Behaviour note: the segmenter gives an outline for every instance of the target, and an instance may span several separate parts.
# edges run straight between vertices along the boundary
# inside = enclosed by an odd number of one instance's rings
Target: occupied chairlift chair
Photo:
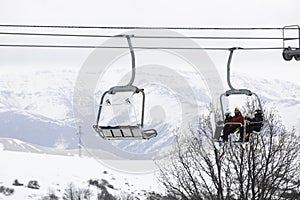
[[[129,47],[131,56],[132,66],[132,74],[130,82],[126,85],[122,86],[116,86],[111,88],[102,95],[98,112],[96,124],[93,127],[96,132],[104,139],[111,140],[139,139],[149,139],[157,136],[157,131],[154,129],[143,130],[144,122],[144,118],[145,96],[144,89],[141,89],[133,85],[132,85],[134,81],[135,77],[135,56],[131,41],[132,35],[123,35],[126,37]],[[132,95],[137,94],[142,94],[142,110],[141,115],[140,124],[122,126],[124,125],[112,126],[105,126],[99,125],[99,122],[101,114],[104,99],[107,94],[113,95],[122,92],[132,92]],[[125,101],[130,104],[130,101]]]
[[[244,124],[233,122],[224,123],[225,121],[225,117],[223,103],[223,99],[224,97],[228,97],[231,95],[243,95],[250,96],[254,95],[255,96],[258,103],[258,107],[257,111],[260,112],[262,117],[263,117],[263,110],[261,102],[257,94],[247,89],[235,89],[232,85],[230,79],[230,66],[234,50],[240,49],[242,48],[236,47],[230,49],[229,48],[230,52],[227,65],[227,82],[230,89],[231,90],[228,90],[224,93],[220,95],[221,114],[222,114],[223,121],[219,121],[217,122],[215,131],[214,138],[218,140],[220,137],[223,130],[226,125],[240,125],[240,127],[243,127],[243,132],[244,136],[243,138],[243,142],[245,142],[246,132],[246,119],[244,123]],[[263,121],[257,122],[250,122],[250,124],[262,124],[264,120],[263,118]]]

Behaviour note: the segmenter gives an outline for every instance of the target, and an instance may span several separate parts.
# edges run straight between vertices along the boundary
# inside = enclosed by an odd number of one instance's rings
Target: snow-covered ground
[[[149,173],[135,174],[115,171],[103,165],[99,162],[92,158],[84,157],[55,155],[31,153],[7,151],[2,149],[4,145],[0,144],[0,157],[1,161],[0,170],[0,186],[14,189],[14,193],[8,197],[1,193],[0,194],[0,199],[11,199],[15,200],[34,199],[40,199],[50,193],[54,193],[57,197],[63,197],[65,190],[72,182],[76,188],[86,189],[90,189],[92,193],[91,199],[96,199],[97,193],[97,187],[88,184],[88,180],[98,180],[106,183],[108,192],[117,197],[124,196],[128,194],[136,196],[142,199],[146,197],[145,194],[152,191],[160,191],[159,185],[156,181],[155,172]],[[33,189],[26,187],[29,181],[36,180],[40,186],[40,189]],[[25,186],[14,186],[12,185],[15,179],[16,179]],[[121,164],[131,164],[131,161],[121,161]]]

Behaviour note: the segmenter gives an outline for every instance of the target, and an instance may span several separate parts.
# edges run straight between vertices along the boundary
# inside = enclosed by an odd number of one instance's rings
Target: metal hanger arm
[[[230,77],[230,67],[233,54],[234,50],[243,49],[240,47],[234,47],[229,49],[230,52],[227,64],[227,82],[230,89],[231,90],[237,90],[232,86],[231,82]]]
[[[135,77],[135,56],[134,51],[132,46],[131,37],[133,37],[133,35],[128,35],[124,36],[126,37],[130,51],[131,56],[132,68],[132,73],[130,81],[127,85],[127,86],[131,86],[133,84]]]

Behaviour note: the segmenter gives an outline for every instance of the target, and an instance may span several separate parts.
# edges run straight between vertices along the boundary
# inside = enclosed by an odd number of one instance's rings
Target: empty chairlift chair
[[[125,35],[128,43],[131,55],[132,65],[132,74],[130,82],[126,85],[122,86],[116,86],[109,89],[108,91],[104,92],[101,98],[97,117],[96,124],[92,126],[96,132],[104,139],[111,140],[139,139],[149,139],[157,136],[157,131],[154,129],[150,129],[144,130],[144,120],[145,100],[145,96],[144,89],[140,89],[132,84],[133,84],[135,76],[135,57],[131,42],[131,36]],[[121,125],[111,126],[99,125],[99,121],[102,113],[101,113],[104,101],[106,95],[114,95],[122,92],[132,92],[132,95],[136,95],[138,94],[142,95],[141,115],[140,122],[134,125]],[[127,102],[130,103],[132,102]]]

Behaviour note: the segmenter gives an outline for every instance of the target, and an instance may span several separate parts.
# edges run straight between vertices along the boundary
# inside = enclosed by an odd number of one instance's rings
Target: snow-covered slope
[[[44,153],[43,149],[31,144],[20,141],[20,140],[8,138],[0,138],[0,140],[1,150],[5,150],[14,151],[23,152],[40,153]]]
[[[72,105],[72,88],[76,77],[76,73],[77,72],[65,69],[59,70],[55,69],[52,71],[46,70],[33,70],[29,71],[15,70],[1,71],[0,78],[1,76],[0,87],[0,108],[1,112],[10,111],[14,110],[20,112],[24,112],[36,116],[42,120],[46,121],[50,119],[54,120],[58,123],[64,124],[71,120],[73,115],[70,109]]]
[[[83,156],[87,157],[91,157],[93,155],[100,155],[104,159],[116,160],[120,160],[120,158],[113,154],[109,152],[101,150],[102,149],[84,149],[79,152],[79,149],[72,149],[54,148],[42,146],[21,141],[21,140],[10,138],[0,138],[0,150],[19,152],[23,152],[39,154],[63,155],[72,156],[77,156],[80,154]]]
[[[251,89],[253,92],[257,93],[268,108],[275,108],[280,116],[282,120],[284,125],[289,129],[295,127],[297,132],[300,134],[300,117],[299,113],[300,109],[300,86],[287,81],[283,81],[278,79],[273,79],[269,80],[265,79],[259,79],[249,76],[239,74],[234,76],[232,78],[237,85],[242,87]]]
[[[50,193],[55,194],[61,200],[70,183],[73,183],[76,188],[84,189],[88,189],[92,192],[90,199],[97,199],[97,193],[101,191],[94,186],[89,184],[89,180],[97,180],[104,183],[108,192],[112,194],[116,197],[125,196],[129,194],[134,195],[142,199],[144,199],[147,192],[160,190],[153,173],[143,174],[128,174],[114,171],[91,158],[83,157],[77,157],[53,155],[29,153],[4,151],[0,148],[0,157],[1,161],[0,170],[0,187],[2,186],[6,188],[14,189],[14,194],[6,196],[2,193],[0,193],[0,199],[11,199],[15,200],[32,199],[41,199]],[[32,189],[27,187],[28,181],[37,181],[40,187],[39,189]],[[14,186],[13,183],[16,179],[23,185],[19,186]],[[128,165],[130,161],[122,161]]]
[[[72,108],[72,91],[73,84],[76,74],[74,71],[66,70],[61,70],[52,72],[40,70],[25,71],[3,70],[0,75],[0,118],[2,119],[0,123],[0,133],[1,137],[8,137],[20,139],[29,142],[45,146],[52,147],[59,141],[65,140],[66,142],[65,146],[72,148],[76,147],[74,127]]]

